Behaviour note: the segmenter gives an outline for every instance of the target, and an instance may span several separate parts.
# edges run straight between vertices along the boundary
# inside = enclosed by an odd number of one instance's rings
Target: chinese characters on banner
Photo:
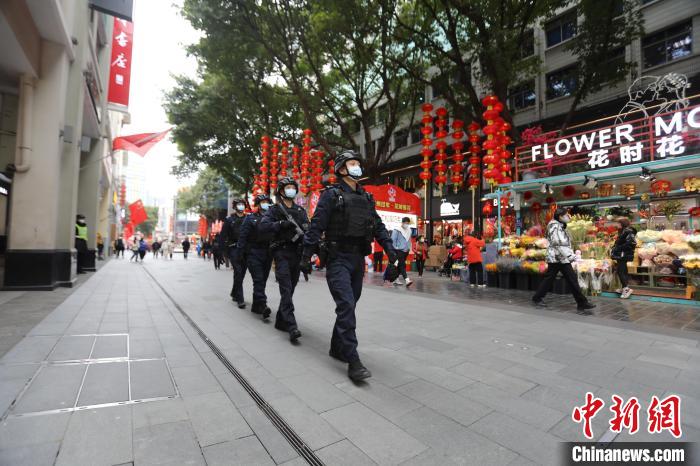
[[[129,101],[130,73],[131,69],[133,30],[133,23],[127,21],[122,19],[115,18],[112,42],[112,51],[110,65],[110,79],[108,91],[108,102],[114,104],[121,106],[128,107]]]
[[[695,152],[700,146],[700,106],[695,106],[618,125],[566,136],[530,146],[522,146],[516,149],[518,170],[521,174],[523,171],[559,165],[581,165],[581,171],[629,165],[652,160],[662,160]]]
[[[650,434],[659,433],[665,430],[669,431],[675,438],[680,438],[682,434],[681,425],[681,398],[676,395],[669,395],[661,401],[655,394],[651,399],[647,411],[647,430]],[[624,427],[632,434],[636,433],[640,427],[639,414],[641,406],[636,397],[632,397],[626,402],[617,395],[612,395],[613,404],[609,409],[613,415],[609,422],[610,430],[619,434]],[[584,405],[575,407],[572,413],[572,420],[577,423],[583,423],[583,433],[586,438],[590,439],[594,438],[592,427],[592,420],[605,405],[603,400],[594,396],[591,392],[587,392]]]

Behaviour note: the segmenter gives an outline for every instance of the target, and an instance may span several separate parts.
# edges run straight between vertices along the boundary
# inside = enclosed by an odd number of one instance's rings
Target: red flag
[[[142,202],[140,199],[129,205],[130,215],[130,221],[134,226],[138,225],[148,219],[148,217]]]
[[[127,240],[131,239],[134,233],[134,227],[132,223],[131,222],[127,224],[126,224],[123,229],[123,237]]]
[[[143,156],[157,143],[163,139],[170,129],[157,133],[144,133],[118,137],[113,140],[113,150],[125,150],[136,153]]]

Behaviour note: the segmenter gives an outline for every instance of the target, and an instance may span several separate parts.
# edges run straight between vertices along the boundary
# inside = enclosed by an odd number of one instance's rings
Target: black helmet
[[[340,175],[339,171],[347,162],[351,160],[357,160],[362,162],[361,155],[354,151],[350,150],[345,150],[336,156],[334,166],[334,170],[336,175]]]
[[[234,198],[232,201],[232,206],[234,206],[240,203],[241,204],[246,204],[246,201],[242,198]]]
[[[297,182],[294,178],[290,177],[283,177],[278,180],[277,188],[276,193],[279,194],[283,192],[285,186],[288,185],[294,185],[298,192],[299,186]]]
[[[271,202],[271,199],[268,195],[264,194],[259,194],[255,199],[254,204],[257,205],[258,205],[264,201]]]

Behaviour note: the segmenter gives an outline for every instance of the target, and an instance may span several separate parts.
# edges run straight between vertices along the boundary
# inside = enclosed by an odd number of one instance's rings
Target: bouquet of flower
[[[519,261],[513,258],[507,257],[499,257],[495,262],[498,272],[510,272],[516,269],[519,263]]]
[[[585,241],[587,233],[589,229],[593,229],[593,223],[589,216],[583,216],[575,215],[569,223],[568,222],[567,228],[569,232],[574,243],[581,243]]]
[[[546,249],[549,247],[549,243],[547,239],[545,238],[538,238],[535,242],[534,244],[536,248],[542,249]],[[700,246],[700,235],[698,235],[699,239],[698,237],[699,244]]]
[[[687,242],[678,242],[670,245],[669,247],[669,251],[676,256],[680,257],[686,254],[688,254],[693,250]]]
[[[688,270],[696,271],[700,271],[700,254],[689,254],[681,256],[680,258],[683,262],[683,266]]]
[[[650,260],[658,254],[657,248],[655,244],[651,243],[647,243],[644,247],[637,249],[637,255],[640,259],[645,260]]]
[[[686,242],[686,235],[682,231],[674,230],[663,230],[661,233],[661,239],[666,242],[671,244],[681,242]]]
[[[544,260],[546,257],[546,250],[544,249],[529,249],[527,250],[526,250],[523,256],[525,259],[532,260]]]
[[[537,238],[532,236],[526,235],[525,235],[521,237],[521,246],[526,247],[532,246],[535,242],[536,242]]]
[[[485,268],[487,272],[497,272],[497,265],[494,263],[490,263],[485,265]]]
[[[514,247],[516,248],[511,247],[509,251],[511,256],[514,257],[522,257],[523,255],[526,251],[524,248],[520,247]]]
[[[661,238],[661,232],[653,230],[645,230],[640,232],[636,235],[637,239],[643,243],[650,243],[659,241]]]
[[[695,235],[688,236],[688,244],[696,251],[700,251],[700,234],[693,234]]]
[[[672,263],[674,259],[671,255],[665,254],[662,254],[658,255],[653,258],[653,262],[658,266],[670,266]]]
[[[672,244],[661,241],[656,243],[656,249],[658,254],[669,254],[671,251],[671,245]]]

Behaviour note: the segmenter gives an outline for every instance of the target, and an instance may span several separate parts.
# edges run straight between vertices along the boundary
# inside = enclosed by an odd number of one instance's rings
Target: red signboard
[[[117,105],[128,107],[129,100],[130,77],[132,54],[133,30],[133,23],[127,21],[122,19],[115,18],[112,39],[112,51],[110,65],[110,79],[108,93],[108,102]]]
[[[649,161],[669,159],[681,156],[695,154],[700,148],[700,106],[692,106],[674,111],[618,124],[552,139],[539,143],[516,148],[516,180],[521,180],[524,172],[531,172],[539,178],[558,174],[562,170],[567,173],[590,171],[604,168],[623,167]]]

